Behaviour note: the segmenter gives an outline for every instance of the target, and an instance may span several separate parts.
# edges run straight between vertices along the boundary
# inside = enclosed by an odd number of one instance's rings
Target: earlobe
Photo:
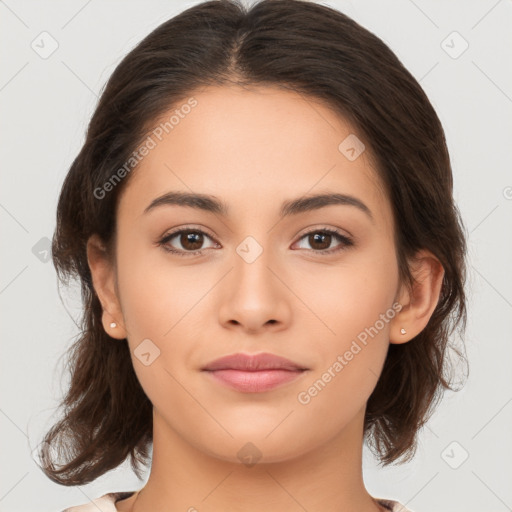
[[[427,325],[439,301],[444,275],[444,269],[439,260],[430,251],[423,249],[416,254],[414,261],[411,265],[411,272],[414,278],[412,289],[407,289],[403,287],[398,301],[403,307],[391,322],[390,335],[390,343],[399,344],[408,342],[420,333]]]
[[[87,255],[88,263],[91,273],[94,289],[98,297],[103,309],[102,318],[102,324],[107,334],[112,337],[118,339],[122,339],[126,338],[126,331],[124,327],[124,322],[120,306],[115,287],[115,271],[107,250],[104,244],[98,235],[94,234],[89,239],[87,243]]]

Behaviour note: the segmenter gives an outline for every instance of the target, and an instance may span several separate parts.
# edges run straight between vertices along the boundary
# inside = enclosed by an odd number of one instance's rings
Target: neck
[[[267,512],[273,510],[338,512],[344,510],[357,510],[363,512],[374,512],[382,510],[365,489],[362,476],[362,423],[364,416],[364,408],[344,430],[333,437],[330,441],[314,450],[283,461],[267,463],[259,462],[253,464],[223,460],[198,450],[187,442],[165,422],[164,418],[154,411],[153,459],[150,476],[146,485],[139,493],[117,504],[118,512],[135,512],[172,510],[218,512],[229,510],[235,512]]]

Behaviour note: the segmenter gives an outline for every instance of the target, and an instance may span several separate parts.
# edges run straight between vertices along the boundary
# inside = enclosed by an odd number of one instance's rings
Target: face
[[[198,104],[155,144],[132,175],[118,202],[115,277],[122,324],[126,331],[135,371],[162,424],[198,449],[225,460],[238,461],[238,451],[249,440],[261,451],[262,461],[282,461],[314,449],[343,432],[363,412],[386,358],[399,290],[397,261],[393,240],[393,222],[390,203],[369,160],[368,148],[355,158],[349,148],[356,132],[325,105],[293,92],[272,88],[209,87],[192,94]],[[294,374],[292,379],[264,391],[238,390],[202,369],[217,358],[237,353],[253,354],[268,353],[286,357],[307,370]],[[157,198],[172,192],[207,195],[225,208],[199,208],[163,199],[145,211]],[[294,200],[328,194],[352,197],[341,201],[304,201],[286,209]]]

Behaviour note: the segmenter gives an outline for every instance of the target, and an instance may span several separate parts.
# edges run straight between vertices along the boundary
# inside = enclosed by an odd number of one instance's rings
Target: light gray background
[[[1,344],[0,461],[0,511],[57,511],[67,506],[80,504],[111,491],[138,489],[142,486],[126,464],[90,485],[68,488],[53,483],[39,470],[30,455],[52,422],[52,412],[68,382],[62,376],[62,354],[78,331],[71,317],[77,317],[80,304],[77,292],[63,293],[68,313],[59,298],[54,267],[45,257],[44,237],[51,238],[55,225],[55,211],[59,190],[67,170],[84,139],[84,133],[101,88],[122,57],[154,27],[198,1],[104,1],[94,0],[26,1],[0,0],[0,50],[1,166],[0,213],[3,262],[0,269]],[[353,2],[331,0],[325,3],[341,10],[383,39],[424,87],[445,128],[455,177],[455,196],[470,234],[469,321],[466,342],[470,373],[463,391],[448,394],[420,437],[420,447],[414,462],[382,470],[365,448],[364,474],[368,489],[375,496],[397,499],[416,512],[471,512],[512,510],[512,378],[510,374],[512,318],[512,179],[510,150],[512,137],[512,2],[508,0],[463,1],[361,0]],[[40,33],[47,30],[60,46],[45,60],[31,48],[32,41],[42,46]],[[456,30],[470,45],[458,58],[450,57],[462,48],[463,41],[449,34]],[[466,454],[470,457],[457,469],[452,469]]]

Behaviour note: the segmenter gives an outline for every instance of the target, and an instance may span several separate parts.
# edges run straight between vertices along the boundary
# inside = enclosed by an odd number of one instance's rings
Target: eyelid
[[[315,225],[305,228],[304,227],[305,231],[301,231],[295,236],[301,238],[308,234],[317,232],[322,231],[326,231],[335,233],[341,236],[352,240],[354,237],[347,230],[343,229],[333,226],[322,224],[319,225]]]
[[[210,238],[215,239],[215,237],[208,229],[201,226],[191,225],[185,225],[183,226],[179,226],[165,233],[161,238],[166,238],[173,235],[180,233],[182,231],[195,231],[203,233],[210,237]]]

